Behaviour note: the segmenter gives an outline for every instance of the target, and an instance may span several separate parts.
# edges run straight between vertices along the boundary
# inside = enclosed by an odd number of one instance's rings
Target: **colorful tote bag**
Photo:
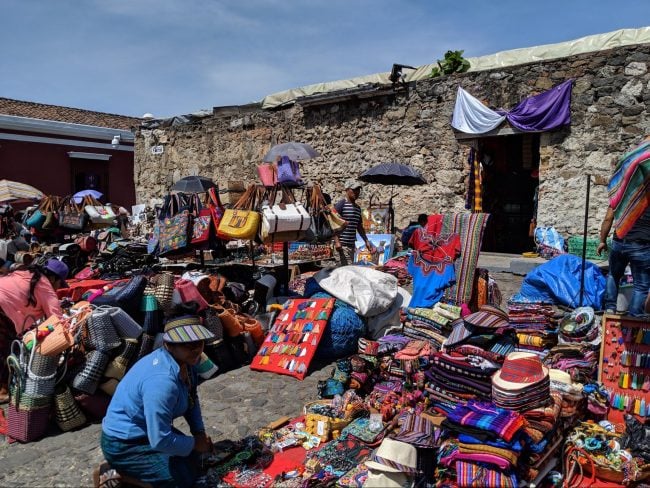
[[[190,216],[189,211],[185,210],[174,216],[163,219],[159,223],[158,251],[159,255],[163,255],[183,250],[187,247],[190,242]]]
[[[191,244],[200,244],[209,241],[212,219],[211,209],[205,208],[199,211],[198,215],[193,218],[193,226]]]
[[[277,163],[277,182],[283,184],[302,184],[302,177],[299,166],[299,163],[291,160],[286,156],[283,156]]]

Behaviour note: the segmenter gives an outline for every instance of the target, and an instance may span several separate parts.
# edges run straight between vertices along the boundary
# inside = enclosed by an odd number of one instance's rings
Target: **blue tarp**
[[[552,303],[564,305],[573,308],[580,306],[589,306],[597,310],[601,310],[606,284],[605,278],[599,267],[589,261],[585,261],[585,270],[583,303],[579,304],[580,292],[581,258],[570,254],[563,254],[539,266],[528,273],[523,282],[519,293],[513,297],[514,301]]]

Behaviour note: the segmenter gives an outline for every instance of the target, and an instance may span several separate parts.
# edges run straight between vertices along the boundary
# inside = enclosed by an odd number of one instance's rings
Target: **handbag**
[[[56,212],[58,204],[58,197],[47,195],[43,200],[40,207],[45,216],[45,219],[42,224],[42,230],[54,230],[58,225],[58,217]]]
[[[288,156],[282,156],[277,162],[277,182],[281,184],[302,184],[302,175],[301,175],[298,162],[292,161]]]
[[[327,214],[328,210],[324,197],[321,190],[320,186],[314,185],[309,193],[308,204],[309,212],[312,218],[310,227],[306,233],[305,240],[308,242],[322,243],[330,240],[334,237],[334,233],[329,222]]]
[[[260,223],[260,214],[254,210],[257,197],[257,192],[256,185],[251,185],[233,207],[232,209],[226,209],[218,227],[217,236],[223,239],[229,240],[236,239],[249,240],[254,238],[257,234]]]
[[[85,236],[80,236],[76,238],[74,242],[80,247],[81,251],[87,253],[91,253],[97,249],[97,240],[89,235],[83,235]]]
[[[86,224],[88,217],[83,208],[75,202],[71,196],[63,198],[63,204],[59,210],[59,225],[65,229],[74,230],[83,230]]]
[[[192,301],[197,303],[199,307],[197,311],[200,312],[208,307],[208,303],[200,293],[196,285],[190,280],[182,279],[175,282],[175,290],[177,291],[182,303],[192,302]]]
[[[85,205],[84,210],[88,215],[92,223],[97,224],[111,224],[114,218],[116,217],[110,205],[103,205],[96,199],[90,196],[85,196],[84,201]]]
[[[86,332],[83,343],[89,349],[93,349],[104,352],[108,352],[120,346],[122,342],[114,327],[109,311],[100,307],[94,310],[86,324]]]
[[[342,218],[337,210],[333,204],[327,205],[327,210],[326,217],[334,234],[339,234],[345,229],[347,225],[347,221]]]
[[[306,231],[310,228],[312,221],[311,216],[302,203],[296,202],[295,198],[289,189],[282,187],[282,197],[280,203],[274,204],[276,197],[276,188],[267,194],[265,202],[262,206],[262,217],[261,234],[262,240],[266,240],[269,236],[273,235],[271,240],[274,242],[282,242],[277,234],[288,232]]]
[[[94,350],[88,352],[85,359],[85,363],[83,369],[74,378],[72,385],[74,388],[83,392],[93,395],[95,392],[107,366],[109,361],[109,356],[100,350]]]
[[[175,252],[182,251],[189,245],[190,241],[191,221],[189,210],[185,210],[174,216],[166,218],[159,222],[158,254],[161,256]]]
[[[39,327],[47,326],[51,326],[55,329],[47,335],[40,344],[36,346],[41,354],[47,356],[57,356],[75,344],[75,333],[81,325],[85,323],[90,313],[90,308],[83,308],[77,312],[75,316],[70,319],[61,319],[55,316],[52,316],[45,320]]]
[[[46,215],[38,208],[25,220],[25,225],[30,228],[33,228],[37,230],[41,230],[42,226],[46,219]]]
[[[73,396],[71,390],[66,384],[58,388],[54,398],[54,402],[55,420],[60,429],[64,432],[66,432],[82,426],[86,424],[87,420]]]
[[[277,166],[272,163],[264,163],[257,166],[257,170],[260,180],[264,186],[269,187],[274,187],[277,183]]]
[[[211,216],[211,222],[214,233],[216,236],[219,225],[224,214],[225,209],[220,199],[218,187],[213,187],[208,190],[208,208],[210,212]]]
[[[108,312],[115,329],[122,338],[127,339],[137,339],[142,333],[142,327],[127,313],[121,307],[109,307]]]

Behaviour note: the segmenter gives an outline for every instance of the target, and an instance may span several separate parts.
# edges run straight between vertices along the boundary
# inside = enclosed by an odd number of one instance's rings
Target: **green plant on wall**
[[[444,54],[444,60],[437,60],[438,67],[432,68],[431,76],[434,77],[442,76],[444,74],[460,73],[465,72],[469,69],[470,65],[469,61],[462,57],[464,51],[462,50],[453,51],[449,50]]]

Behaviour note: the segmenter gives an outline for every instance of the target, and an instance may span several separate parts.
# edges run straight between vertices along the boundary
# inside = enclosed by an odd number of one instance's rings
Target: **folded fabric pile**
[[[443,434],[447,438],[441,445],[438,456],[439,467],[448,467],[449,471],[438,470],[437,479],[455,480],[458,486],[483,486],[514,487],[518,486],[516,472],[519,460],[524,447],[523,439],[526,422],[523,416],[516,412],[503,409],[486,402],[469,401],[466,405],[459,405],[449,413],[447,418],[442,422]]]
[[[570,343],[572,344],[559,344],[551,349],[543,362],[547,367],[561,370],[570,374],[572,381],[585,384],[590,382],[595,376],[598,365],[598,355],[594,348],[588,344]]]
[[[452,322],[460,317],[460,307],[455,306],[438,302],[433,308],[407,308],[403,334],[409,337],[426,339],[432,342],[436,349],[440,349],[444,341],[451,331],[451,326]]]
[[[509,303],[508,312],[508,317],[510,325],[516,330],[518,343],[516,350],[526,352],[532,352],[537,354],[543,358],[547,350],[557,344],[557,325],[554,319],[554,312],[552,307],[547,305],[533,304],[523,304]]]
[[[473,354],[468,350],[466,355],[456,352],[447,353],[439,352],[432,355],[430,368],[425,372],[426,382],[425,388],[428,393],[434,409],[440,412],[447,412],[459,405],[464,405],[468,400],[477,399],[490,402],[491,396],[491,377],[499,369],[500,365],[492,360]]]
[[[515,332],[509,325],[507,313],[495,306],[489,305],[482,305],[478,311],[451,323],[452,330],[442,348],[447,351],[465,345],[470,345],[478,347],[485,351],[493,354],[497,361],[502,362],[504,357],[515,349],[517,340]]]

